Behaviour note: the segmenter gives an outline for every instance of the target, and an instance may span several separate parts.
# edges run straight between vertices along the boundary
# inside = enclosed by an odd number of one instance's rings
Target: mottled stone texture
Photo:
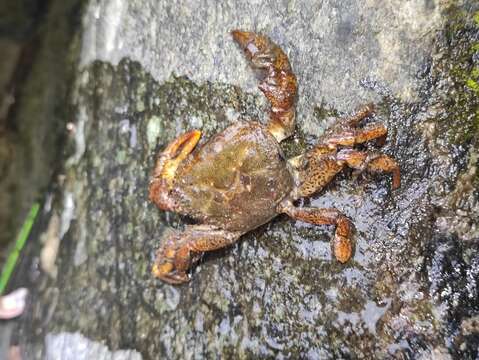
[[[3,0],[0,6],[0,176],[0,259],[3,264],[7,250],[7,244],[11,244],[33,202],[43,198],[59,161],[62,157],[60,148],[69,114],[68,100],[74,72],[72,71],[73,59],[79,53],[75,50],[75,41],[78,49],[79,22],[81,17],[79,0],[45,2],[32,0],[21,1],[11,0]]]
[[[171,2],[107,0],[86,4],[80,63],[72,96],[74,126],[68,141],[63,180],[51,195],[52,207],[45,214],[44,239],[51,245],[61,239],[56,266],[35,274],[31,304],[17,331],[27,359],[45,355],[45,336],[50,340],[65,333],[78,333],[92,341],[103,342],[110,350],[135,349],[146,359],[165,358],[387,358],[476,357],[478,349],[479,205],[477,165],[478,155],[478,58],[479,16],[474,3],[456,4],[434,1],[338,1],[290,2],[194,1]],[[200,128],[209,136],[240,118],[265,118],[268,109],[249,68],[227,33],[235,27],[265,32],[286,50],[299,81],[297,134],[283,145],[288,156],[298,154],[313,145],[328,123],[362,103],[373,101],[379,106],[376,120],[384,122],[390,130],[384,151],[398,160],[404,177],[401,188],[391,193],[388,177],[367,175],[352,178],[350,172],[340,176],[323,192],[309,201],[313,206],[335,206],[349,216],[356,225],[356,254],[348,264],[341,265],[330,257],[329,241],[332,228],[313,227],[282,216],[247,235],[231,248],[206,255],[187,286],[169,286],[151,278],[150,269],[155,249],[170,227],[181,227],[186,221],[173,214],[161,212],[147,201],[147,187],[156,152],[177,135],[190,128]],[[70,335],[62,342],[48,342],[61,347],[74,346],[78,336]],[[38,252],[32,251],[33,263],[38,263]]]

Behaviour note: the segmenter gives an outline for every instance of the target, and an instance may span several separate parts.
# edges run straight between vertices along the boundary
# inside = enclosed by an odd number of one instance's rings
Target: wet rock
[[[298,358],[429,358],[433,357],[476,358],[479,341],[473,322],[479,311],[477,279],[479,275],[478,239],[477,112],[477,46],[479,27],[473,16],[478,6],[468,3],[454,6],[436,2],[317,2],[308,7],[296,2],[245,4],[229,1],[220,4],[183,1],[180,5],[142,1],[123,2],[105,1],[87,4],[81,58],[72,99],[75,114],[64,168],[65,180],[54,194],[52,215],[65,220],[54,277],[37,274],[31,307],[18,330],[23,348],[32,358],[45,353],[45,340],[67,331],[77,332],[94,341],[103,342],[111,349],[135,349],[145,358],[261,357]],[[399,160],[403,176],[401,188],[391,193],[390,178],[365,174],[353,179],[348,172],[338,177],[326,190],[308,201],[314,206],[336,206],[354,221],[356,228],[356,252],[351,262],[343,266],[332,259],[329,248],[330,228],[314,227],[282,217],[246,235],[234,246],[205,256],[187,286],[171,287],[152,278],[149,270],[158,244],[171,227],[180,227],[186,222],[175,214],[160,212],[147,199],[148,183],[156,152],[181,132],[198,126],[209,136],[241,118],[266,118],[266,104],[242,55],[229,38],[228,31],[236,27],[265,32],[288,52],[299,83],[297,135],[284,144],[287,155],[297,154],[312,146],[327,124],[362,103],[373,101],[379,106],[375,120],[385,122],[390,132],[383,151]]]
[[[45,344],[46,352],[45,359],[50,360],[88,360],[93,358],[100,360],[141,360],[142,356],[138,352],[130,350],[118,350],[113,352],[109,351],[105,345],[89,340],[80,334],[76,333],[58,333],[60,334],[50,335],[46,336]]]

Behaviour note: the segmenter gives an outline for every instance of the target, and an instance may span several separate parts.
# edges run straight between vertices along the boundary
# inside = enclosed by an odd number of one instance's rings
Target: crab
[[[295,101],[297,90],[297,81],[287,56],[281,48],[264,35],[246,31],[234,30],[231,35],[243,50],[252,68],[256,70],[260,81],[259,87],[271,104],[268,124],[264,125],[257,121],[238,121],[202,144],[198,144],[201,136],[200,130],[192,130],[181,135],[169,144],[158,156],[149,187],[149,199],[162,210],[176,212],[194,220],[194,224],[186,226],[184,231],[173,231],[160,246],[152,270],[154,276],[170,284],[181,284],[190,280],[189,270],[201,257],[203,253],[216,250],[233,244],[244,234],[268,222],[279,214],[286,214],[294,219],[317,225],[335,225],[335,233],[331,240],[332,253],[339,262],[346,263],[353,255],[353,224],[343,213],[334,208],[300,207],[296,205],[299,199],[309,197],[321,191],[339,172],[348,167],[359,171],[382,172],[392,174],[392,189],[400,187],[400,170],[395,160],[385,154],[355,149],[354,145],[374,141],[383,142],[388,131],[382,123],[373,123],[360,127],[360,121],[370,116],[374,110],[373,104],[365,105],[350,117],[339,119],[319,140],[317,145],[302,155],[287,160],[279,145],[281,141],[293,134],[295,123]]]

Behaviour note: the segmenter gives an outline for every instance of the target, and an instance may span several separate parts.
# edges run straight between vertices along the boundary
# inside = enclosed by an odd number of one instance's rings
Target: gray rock
[[[479,23],[472,17],[478,6],[469,2],[453,5],[437,1],[391,1],[237,2],[167,2],[107,0],[86,5],[79,67],[72,93],[75,123],[68,140],[69,156],[65,163],[65,180],[56,192],[53,211],[69,220],[60,247],[55,278],[41,274],[34,283],[32,307],[19,328],[22,346],[32,358],[44,353],[45,334],[75,331],[114,350],[127,348],[137,350],[145,358],[389,358],[429,358],[440,353],[463,359],[477,356],[478,338],[468,325],[479,313],[478,199],[477,80]],[[335,206],[349,216],[356,225],[356,251],[353,260],[344,266],[332,260],[329,247],[331,228],[313,227],[281,217],[243,237],[234,247],[206,255],[187,286],[171,287],[152,278],[150,268],[157,246],[170,227],[181,227],[185,222],[176,215],[158,211],[147,199],[147,188],[156,153],[180,132],[199,126],[208,137],[240,118],[265,118],[268,106],[257,88],[254,76],[227,33],[235,27],[265,32],[287,51],[299,81],[297,134],[283,146],[290,157],[313,145],[328,123],[363,103],[373,101],[379,106],[376,120],[386,123],[390,133],[383,151],[397,158],[404,178],[400,189],[390,192],[390,178],[365,174],[354,180],[347,174],[339,176],[324,192],[310,200],[313,206]],[[68,209],[62,210],[66,197],[72,201]]]
[[[92,341],[77,333],[61,333],[57,334],[48,334],[45,339],[45,360],[87,360],[91,359],[104,360],[141,360],[142,356],[138,352],[130,350],[119,350],[112,352],[104,345],[98,342]]]

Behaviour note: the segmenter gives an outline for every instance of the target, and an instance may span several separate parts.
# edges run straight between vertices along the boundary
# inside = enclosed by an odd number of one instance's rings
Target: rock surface
[[[478,356],[479,272],[478,116],[479,14],[475,2],[456,4],[434,1],[316,1],[307,6],[298,2],[183,1],[173,6],[169,2],[104,0],[86,5],[79,68],[71,98],[74,110],[62,182],[50,197],[52,206],[45,211],[44,242],[50,246],[41,253],[59,254],[56,259],[33,251],[33,264],[40,256],[42,272],[32,272],[32,302],[17,331],[26,358],[40,358],[52,346],[67,347],[76,344],[75,336],[66,337],[64,343],[48,341],[65,332],[76,332],[111,349],[135,349],[144,358],[321,358],[429,358],[436,356],[471,359]],[[329,243],[332,228],[313,227],[281,217],[249,234],[231,248],[206,255],[187,286],[173,287],[152,279],[149,268],[163,233],[184,223],[177,215],[158,211],[147,199],[148,182],[156,152],[175,136],[190,128],[201,128],[208,137],[240,118],[265,118],[267,106],[240,51],[233,44],[227,32],[237,27],[266,33],[287,51],[299,82],[297,135],[283,145],[290,157],[310,147],[328,124],[363,103],[373,101],[378,105],[377,121],[385,122],[390,132],[384,151],[398,159],[404,177],[401,188],[391,193],[388,177],[363,175],[353,180],[349,173],[340,176],[323,192],[309,201],[313,206],[335,206],[351,218],[356,226],[356,252],[353,260],[344,266],[331,259]]]
[[[45,343],[45,360],[88,360],[92,359],[103,360],[142,360],[141,354],[133,350],[119,350],[112,352],[103,344],[89,340],[80,334],[76,333],[60,333],[47,335]]]
[[[43,2],[28,0],[20,2],[13,0],[7,0],[2,3],[0,11],[0,47],[2,51],[0,62],[0,260],[3,264],[7,245],[12,242],[31,206],[48,188],[57,163],[63,158],[60,149],[69,111],[69,85],[72,81],[70,45],[75,42],[74,35],[78,33],[79,6],[78,1],[53,2],[47,5]],[[45,15],[47,7],[50,11]]]

